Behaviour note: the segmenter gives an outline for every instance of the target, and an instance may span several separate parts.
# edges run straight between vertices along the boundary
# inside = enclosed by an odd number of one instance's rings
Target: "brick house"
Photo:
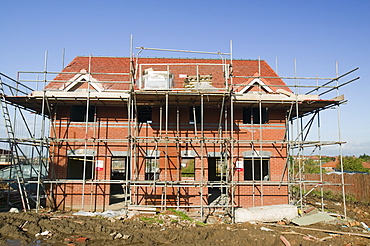
[[[104,210],[115,201],[124,201],[129,204],[159,207],[205,208],[210,207],[245,207],[288,203],[287,152],[287,121],[299,115],[307,114],[319,108],[335,103],[337,99],[321,100],[315,95],[298,95],[293,93],[265,61],[245,60],[159,58],[82,57],[78,56],[41,91],[35,91],[26,98],[29,107],[39,108],[44,97],[50,106],[47,112],[52,122],[50,144],[49,191],[53,201],[51,205],[58,209]]]

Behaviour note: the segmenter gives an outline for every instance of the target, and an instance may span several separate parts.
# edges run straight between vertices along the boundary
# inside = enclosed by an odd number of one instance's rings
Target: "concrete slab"
[[[335,218],[326,213],[322,212],[318,212],[320,213],[305,216],[298,218],[292,220],[292,223],[302,226],[309,225],[321,222],[329,222],[335,220]]]

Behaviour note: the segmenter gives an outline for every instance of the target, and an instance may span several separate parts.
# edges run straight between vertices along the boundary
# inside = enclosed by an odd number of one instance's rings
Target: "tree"
[[[364,153],[364,154],[359,156],[359,158],[363,160],[365,162],[370,162],[370,156]]]
[[[311,159],[309,159],[304,162],[304,169],[305,173],[320,173],[320,167],[319,162],[315,161]]]
[[[335,159],[335,157],[331,157],[325,156],[327,157],[321,157],[321,159],[322,163],[326,163],[332,161],[336,160]]]
[[[363,160],[362,159],[351,156],[347,156],[343,158],[343,169],[346,171],[353,171],[364,172],[368,172],[368,169],[364,168],[362,164]],[[340,170],[340,162],[337,166],[337,169]]]

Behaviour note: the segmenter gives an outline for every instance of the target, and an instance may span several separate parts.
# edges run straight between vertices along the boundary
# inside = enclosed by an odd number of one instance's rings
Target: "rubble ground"
[[[325,223],[319,223],[302,227],[293,225],[285,220],[278,223],[245,223],[231,224],[228,216],[221,211],[214,213],[206,219],[208,223],[204,223],[197,218],[189,218],[190,213],[174,210],[170,210],[157,214],[144,214],[136,211],[123,215],[114,217],[73,215],[73,213],[53,212],[26,212],[12,213],[8,212],[0,213],[0,245],[116,245],[234,245],[349,245],[370,245],[370,232],[364,228],[361,222],[370,225],[369,207],[364,204],[349,203],[347,213],[351,219],[345,220],[340,216],[343,212],[341,204],[337,202],[326,203],[327,210],[339,216],[333,221]],[[311,206],[321,206],[313,201]]]

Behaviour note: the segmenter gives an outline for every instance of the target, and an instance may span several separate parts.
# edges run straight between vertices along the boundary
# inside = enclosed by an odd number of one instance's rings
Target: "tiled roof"
[[[337,160],[333,160],[335,161],[330,161],[322,165],[322,167],[327,167],[336,168],[339,163],[339,161]]]
[[[116,82],[129,81],[129,75],[118,75],[117,73],[130,73],[130,59],[127,57],[91,57],[91,64],[89,57],[77,56],[63,69],[62,73],[56,76],[54,80],[47,85],[45,89],[52,90],[60,90],[68,86],[70,80],[76,76],[76,74],[65,74],[68,73],[79,73],[82,71],[90,71],[92,78],[99,82],[99,86],[105,90],[124,90],[129,89],[129,84],[121,83]],[[133,66],[139,69],[141,65],[141,73],[146,69],[151,68],[155,71],[167,71],[167,68],[174,76],[174,88],[183,88],[184,84],[184,75],[189,76],[194,76],[198,73],[200,75],[212,75],[212,86],[218,88],[225,88],[225,81],[222,64],[222,60],[216,59],[162,58],[138,58],[138,64],[133,64]],[[265,61],[251,60],[233,60],[232,73],[233,76],[257,76],[260,71],[260,76],[265,77],[279,77]],[[290,91],[282,80],[278,78],[261,78],[262,82],[267,85],[275,85],[271,89],[275,91],[279,89]],[[233,78],[234,89],[238,91],[253,80],[253,78]],[[100,73],[115,73],[113,74],[98,74]],[[156,65],[144,65],[146,64],[158,64]],[[231,63],[228,59],[226,63]],[[177,64],[168,66],[167,64]]]
[[[316,156],[310,156],[309,159],[314,160],[318,160],[316,161],[320,160],[320,157]]]
[[[362,162],[363,167],[366,168],[370,169],[370,162]]]

